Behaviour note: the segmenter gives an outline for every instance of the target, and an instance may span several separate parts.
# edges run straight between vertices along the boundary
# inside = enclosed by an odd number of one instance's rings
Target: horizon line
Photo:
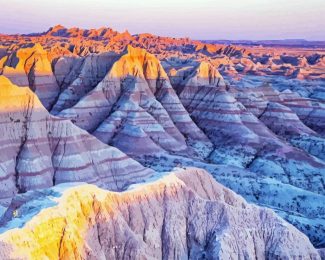
[[[103,28],[111,29],[119,33],[129,32],[131,36],[133,36],[143,34],[151,34],[155,36],[174,38],[180,39],[183,38],[187,38],[194,41],[218,41],[241,42],[247,42],[249,41],[253,43],[255,42],[276,41],[295,41],[318,42],[325,42],[325,39],[309,39],[304,37],[302,38],[297,37],[293,38],[267,38],[255,39],[243,38],[235,39],[219,38],[211,39],[213,38],[202,39],[198,39],[192,38],[188,36],[181,36],[183,37],[173,36],[161,35],[150,32],[146,32],[132,33],[127,29],[125,29],[122,32],[113,28],[114,27],[106,26],[105,25],[95,28],[86,28],[75,26],[71,27],[67,27],[61,24],[55,24],[54,26],[50,26],[47,30],[36,32],[21,33],[21,32],[6,33],[2,33],[0,30],[0,35],[13,36],[19,35],[20,36],[33,36],[33,34],[40,34],[45,33],[55,27],[61,26],[62,27],[66,29],[75,29],[73,28],[84,30],[97,30]]]

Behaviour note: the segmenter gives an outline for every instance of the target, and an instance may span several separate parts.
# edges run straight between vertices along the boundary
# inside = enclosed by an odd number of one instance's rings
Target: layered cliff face
[[[303,123],[324,137],[325,135],[325,107],[324,103],[319,101],[299,96],[295,93],[283,93],[283,104],[293,110],[298,116]]]
[[[264,111],[259,118],[265,125],[275,133],[280,136],[286,139],[295,146],[300,148],[317,157],[324,160],[325,158],[325,139],[320,136],[314,131],[302,123],[296,114],[289,108],[285,106],[278,103],[269,102],[267,106]]]
[[[54,76],[52,71],[51,64],[48,58],[47,53],[40,44],[36,44],[29,48],[19,48],[18,50],[14,51],[8,55],[7,60],[4,62],[2,74],[11,80],[15,84],[22,86],[29,86],[37,95],[41,100],[43,104],[47,109],[51,107],[56,98],[59,91],[59,87]]]
[[[45,258],[78,259],[196,259],[204,258],[211,259],[239,258],[260,259],[320,259],[318,252],[314,249],[306,236],[278,217],[270,210],[250,205],[240,197],[216,182],[203,170],[193,168],[172,173],[157,181],[136,187],[128,191],[117,193],[102,190],[92,185],[80,185],[76,187],[58,186],[51,189],[19,195],[10,206],[2,220],[5,229],[19,226],[21,229],[12,229],[0,235],[0,256],[4,259],[14,258],[25,259]],[[46,205],[42,211],[37,210],[31,211],[34,205]],[[11,217],[16,211],[16,218]]]
[[[83,181],[114,190],[123,190],[134,181],[141,181],[153,173],[115,148],[107,146],[86,132],[80,129],[67,120],[52,116],[48,113],[39,100],[29,88],[15,86],[5,76],[0,76],[0,121],[1,135],[0,139],[1,147],[0,169],[1,174],[0,183],[3,192],[0,194],[1,204],[6,205],[16,193],[20,193],[39,188],[46,188],[60,183],[67,182]]]
[[[238,169],[233,169],[231,174],[224,168],[220,170],[191,162],[190,165],[196,165],[207,169],[214,174],[215,178],[252,201],[278,209],[279,213],[309,235],[315,244],[322,246],[323,242],[322,233],[324,218],[323,207],[315,206],[319,210],[313,210],[310,202],[319,197],[317,193],[322,194],[318,199],[323,200],[325,165],[323,160],[324,140],[321,136],[304,124],[299,118],[289,107],[285,107],[285,93],[274,90],[271,86],[266,86],[255,88],[238,89],[230,87],[224,87],[213,84],[202,85],[192,82],[193,86],[182,84],[175,85],[180,99],[194,121],[198,125],[214,144],[214,150],[206,161],[243,167],[255,173],[247,173]],[[296,195],[286,199],[286,203],[282,203],[283,197],[278,195],[290,190]],[[190,162],[180,160],[182,164],[188,165]],[[300,207],[295,207],[295,203],[299,203]],[[242,179],[239,184],[236,178]],[[264,194],[263,189],[269,191]],[[309,196],[309,202],[305,200]]]
[[[221,44],[213,41],[208,43],[199,41],[195,41],[187,38],[179,38],[163,37],[147,33],[132,35],[127,31],[121,33],[109,28],[88,29],[72,28],[66,28],[59,25],[50,28],[49,30],[43,33],[35,33],[28,35],[0,35],[0,45],[7,46],[19,45],[20,47],[31,43],[41,43],[49,52],[51,57],[59,57],[65,55],[86,56],[93,53],[99,53],[111,51],[121,53],[129,43],[134,47],[141,47],[156,55],[161,59],[167,59],[171,57],[178,57],[185,60],[198,60],[196,61],[208,60],[217,66],[221,65],[224,73],[233,77],[249,75],[260,76],[281,76],[288,77],[300,80],[325,80],[324,62],[325,58],[325,52],[323,47],[315,48],[309,48],[303,45],[289,48],[276,44],[272,47],[268,47],[269,43],[261,43],[265,46],[238,46],[230,43]]]
[[[255,186],[250,183],[251,175],[244,177],[244,190],[238,187],[233,175],[228,175],[228,179],[216,177],[228,186],[244,195],[250,200],[273,208],[277,206],[284,216],[310,236],[314,243],[321,244],[321,235],[318,231],[323,214],[314,212],[313,208],[302,206],[308,203],[303,199],[307,190],[312,192],[312,198],[316,196],[313,192],[321,193],[324,170],[323,163],[283,142],[282,138],[287,138],[293,145],[321,158],[322,154],[322,139],[308,131],[300,123],[299,130],[304,129],[305,133],[284,135],[282,123],[290,119],[289,115],[275,117],[277,121],[266,117],[273,111],[265,112],[271,109],[271,104],[284,104],[290,93],[276,91],[270,86],[240,91],[228,87],[216,68],[211,63],[203,62],[175,70],[168,68],[168,73],[174,85],[172,88],[168,77],[160,63],[155,57],[144,50],[129,47],[122,54],[106,53],[84,57],[65,57],[53,60],[53,70],[60,89],[50,113],[69,119],[105,143],[113,145],[142,163],[157,170],[166,169],[179,165],[194,165],[215,172],[215,167],[211,162],[245,167],[261,175]],[[261,189],[269,177],[277,179],[280,190],[300,188],[295,198],[290,198],[286,207],[278,197],[270,202],[268,194],[260,194],[256,200],[256,189]],[[302,205],[299,209],[292,206],[296,202]],[[301,221],[295,217],[298,212],[301,216]],[[129,182],[142,180],[136,177]],[[312,215],[315,221],[307,220]],[[277,132],[276,125],[283,131]],[[129,184],[121,184],[122,189]],[[270,189],[274,189],[274,185],[268,185]],[[287,210],[289,204],[291,209]]]
[[[58,115],[62,117],[71,119],[78,126],[92,133],[102,141],[117,147],[126,153],[133,156],[150,155],[156,153],[163,153],[167,152],[187,154],[195,154],[195,156],[205,156],[212,145],[203,133],[193,122],[184,108],[171,85],[167,76],[158,59],[144,50],[129,46],[128,48],[112,66],[107,74],[100,83],[73,106],[62,111]]]
[[[55,102],[50,110],[52,114],[56,115],[63,110],[71,107],[76,104],[79,100],[92,90],[106,75],[108,71],[119,56],[115,53],[102,53],[100,54],[94,54],[84,57],[59,57],[54,63],[54,68],[53,68],[56,79],[60,87],[60,92]]]
[[[215,150],[211,153],[210,158],[214,163],[225,163],[247,168],[255,172],[262,173],[269,177],[273,177],[285,183],[293,184],[298,187],[319,193],[323,193],[324,187],[322,181],[324,179],[325,165],[324,163],[293,147],[284,142],[273,133],[256,117],[251,113],[239,102],[235,98],[233,94],[221,88],[214,85],[199,86],[193,83],[193,87],[184,85],[179,95],[180,99],[196,124],[203,130],[215,146]]]
[[[324,138],[322,134],[323,115],[322,110],[323,104],[314,100],[303,98],[295,93],[287,89],[281,92],[277,91],[269,85],[265,85],[256,88],[236,89],[232,90],[234,97],[244,105],[246,109],[252,113],[271,130],[278,136],[285,139],[294,146],[299,148],[323,160],[324,158]]]
[[[0,72],[20,86],[28,86],[38,96],[39,100],[26,88],[4,87],[11,84],[1,78],[0,88],[1,135],[0,186],[4,187],[0,204],[8,206],[14,194],[67,182],[84,181],[108,189],[119,191],[126,189],[131,183],[138,183],[157,173],[142,166],[128,156],[157,171],[170,170],[175,166],[194,166],[206,169],[220,182],[243,196],[251,202],[271,208],[306,234],[316,247],[324,247],[325,218],[324,199],[324,107],[322,96],[324,84],[319,78],[324,74],[322,50],[310,54],[315,50],[249,47],[245,48],[203,43],[186,39],[175,39],[147,34],[131,35],[127,32],[119,33],[107,28],[84,30],[76,28],[69,29],[59,26],[36,36],[0,36]],[[44,201],[35,202],[34,196],[40,196],[39,192],[19,195],[13,202],[1,225],[15,223],[7,218],[17,214],[13,209],[27,200],[33,201],[31,206],[21,207],[17,213],[28,217],[34,210],[33,203],[38,203],[37,207],[55,203],[52,197],[61,196],[52,190],[42,191]],[[98,238],[91,235],[88,249],[69,242],[62,252],[71,252],[78,248],[85,254],[90,251],[115,257],[97,245],[93,246],[91,241],[106,239],[114,227],[104,230]],[[135,237],[130,246],[124,239],[124,233],[119,242],[129,249],[140,248],[135,255],[125,255],[142,257],[147,251],[155,250],[149,245],[144,248],[132,229],[130,237]],[[166,232],[176,233],[167,227],[174,225],[172,219],[166,222]],[[209,186],[204,180],[195,179],[196,185]],[[139,233],[147,239],[148,224]],[[222,247],[232,252],[237,250],[223,242]],[[198,206],[197,211],[201,211],[209,221],[211,216]],[[239,247],[251,252],[250,242]],[[176,240],[186,244],[191,235],[183,234],[187,239]],[[242,243],[242,238],[235,237],[231,243]],[[140,206],[132,199],[128,207]],[[265,232],[279,230],[273,226],[267,228]],[[166,238],[168,247],[176,241]],[[120,258],[120,250],[115,248],[115,256]],[[169,197],[167,203],[174,203],[175,197]],[[165,225],[154,223],[161,231]],[[62,237],[62,230],[60,225],[57,237]],[[208,244],[206,248],[210,255],[214,256]],[[184,255],[177,245],[177,255]],[[167,247],[166,255],[169,259],[171,250]],[[233,229],[238,223],[233,221],[230,225]],[[248,255],[265,256],[256,252]],[[163,255],[154,251],[153,257]],[[42,104],[46,106],[52,116],[43,108]],[[147,50],[132,47],[128,45],[143,47]],[[261,86],[264,81],[273,83]],[[192,253],[193,258],[201,254]],[[120,151],[105,144],[117,147]],[[129,230],[129,222],[125,227]]]
[[[319,135],[324,136],[324,114],[325,108],[323,103],[321,100],[313,99],[303,96],[307,94],[294,92],[286,88],[285,90],[279,91],[276,89],[276,85],[264,84],[262,86],[258,86],[253,88],[246,88],[235,91],[235,96],[239,101],[243,103],[246,108],[256,116],[259,117],[263,112],[266,107],[268,102],[275,102],[287,107],[290,109],[297,115],[304,125],[310,128],[319,134]]]

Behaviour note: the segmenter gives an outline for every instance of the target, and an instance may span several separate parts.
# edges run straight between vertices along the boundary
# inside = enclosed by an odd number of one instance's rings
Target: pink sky
[[[44,31],[56,24],[61,24],[67,27],[95,28],[106,26],[121,31],[127,29],[133,34],[143,32],[148,32],[161,35],[180,37],[186,36],[196,39],[283,39],[302,38],[312,40],[325,40],[325,0],[197,0],[166,0],[162,1],[152,0],[54,0],[0,0],[1,11],[0,22],[0,33],[24,33]]]

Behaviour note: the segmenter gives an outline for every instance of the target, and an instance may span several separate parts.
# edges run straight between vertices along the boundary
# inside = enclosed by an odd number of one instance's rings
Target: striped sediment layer
[[[105,143],[112,144],[126,153],[134,156],[151,155],[156,152],[169,152],[185,154],[197,154],[201,151],[196,151],[193,142],[201,142],[207,151],[211,146],[210,141],[194,123],[181,103],[170,83],[166,73],[157,58],[144,50],[129,46],[121,56],[113,65],[102,81],[91,91],[73,106],[60,112],[59,116],[71,119],[78,126],[92,133]]]
[[[3,191],[0,195],[1,204],[7,204],[16,193],[24,192],[40,188],[46,188],[64,182],[83,181],[114,190],[123,190],[130,184],[144,179],[154,173],[136,162],[117,149],[104,144],[85,131],[80,129],[67,120],[51,116],[43,106],[39,100],[29,88],[15,86],[6,77],[0,76],[0,126],[1,130],[0,143],[1,156],[0,185]]]
[[[130,190],[120,193],[103,190],[93,185],[61,186],[20,195],[16,197],[2,219],[4,227],[0,236],[0,258],[5,259],[17,258],[22,259],[51,258],[70,259],[100,258],[105,259],[199,259],[203,258],[214,259],[236,258],[269,259],[299,258],[306,259],[320,259],[318,251],[314,249],[308,238],[291,225],[287,223],[270,210],[249,204],[241,197],[216,182],[207,172],[193,168],[172,172],[156,181],[138,186]],[[43,208],[41,212],[31,212],[30,207],[40,204]],[[22,227],[6,231],[6,227]]]

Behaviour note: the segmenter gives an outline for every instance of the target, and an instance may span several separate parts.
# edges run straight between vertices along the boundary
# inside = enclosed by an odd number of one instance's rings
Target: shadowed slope
[[[158,59],[144,50],[129,46],[125,53],[115,62],[105,78],[99,83],[97,87],[84,97],[74,107],[62,111],[59,115],[63,117],[72,119],[77,125],[92,133],[105,143],[112,144],[128,154],[137,155],[151,154],[155,152],[173,152],[189,154],[195,152],[203,157],[209,149],[210,144],[208,139],[193,122],[182,105],[170,84],[167,76]],[[201,147],[196,143],[202,143]]]
[[[47,53],[40,44],[36,44],[29,48],[21,48],[16,51],[13,51],[8,57],[8,58],[4,64],[2,74],[7,77],[15,84],[22,86],[29,86],[36,94],[40,99],[44,105],[47,109],[51,107],[57,96],[59,92],[59,87],[54,76],[52,71],[51,64],[48,58]]]
[[[190,80],[196,74],[191,74],[186,82],[192,82],[192,86],[184,84],[182,90],[179,94],[180,99],[196,124],[200,127],[213,143],[216,149],[211,153],[210,158],[214,163],[223,163],[235,165],[247,168],[260,174],[278,179],[282,182],[291,184],[295,186],[322,194],[324,191],[324,185],[325,163],[300,150],[293,147],[280,139],[273,133],[256,117],[251,113],[239,102],[234,97],[231,92],[217,85],[213,84],[203,85],[199,82]]]
[[[94,54],[84,57],[62,57],[55,61],[54,68],[54,73],[60,87],[60,93],[52,107],[50,112],[55,115],[67,108],[69,108],[74,105],[84,96],[88,93],[104,78],[108,71],[119,56],[115,53],[102,53],[100,54]]]
[[[15,193],[41,188],[50,187],[61,182],[83,181],[96,184],[100,186],[115,190],[122,190],[131,183],[142,180],[152,174],[151,170],[145,168],[135,161],[129,158],[117,149],[103,144],[94,137],[74,125],[69,121],[49,115],[38,99],[30,89],[14,86],[5,76],[0,76],[0,133],[1,152],[0,167],[0,185],[3,191],[0,195],[0,204],[7,204]]]

